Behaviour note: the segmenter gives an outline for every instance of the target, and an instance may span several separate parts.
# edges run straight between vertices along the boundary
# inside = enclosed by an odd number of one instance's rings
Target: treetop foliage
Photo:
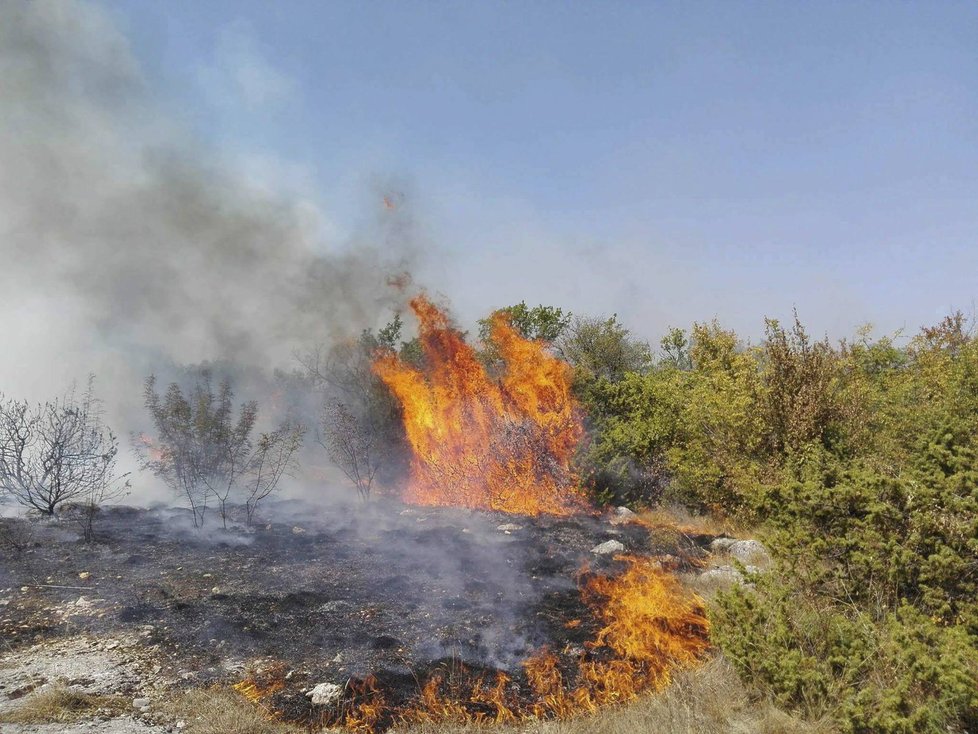
[[[510,323],[520,335],[527,339],[538,340],[553,344],[564,332],[570,323],[572,315],[558,307],[539,305],[529,308],[524,300],[517,304],[499,309],[487,318],[479,320],[479,339],[485,346],[491,342],[491,331],[492,319],[496,314],[503,313],[508,317]]]
[[[581,459],[601,499],[647,504],[663,499],[737,518],[757,526],[776,557],[775,569],[718,596],[713,608],[714,638],[752,688],[813,719],[828,716],[845,732],[969,732],[978,727],[978,345],[969,320],[956,313],[908,340],[900,334],[873,338],[869,328],[838,344],[811,338],[796,315],[790,325],[767,319],[765,338],[758,346],[746,346],[716,323],[695,324],[688,334],[675,328],[663,339],[657,364],[616,375],[591,372],[580,392],[593,427],[591,443]]]

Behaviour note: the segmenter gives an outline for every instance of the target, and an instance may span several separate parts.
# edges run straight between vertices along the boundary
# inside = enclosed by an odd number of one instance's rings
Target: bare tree
[[[233,394],[229,380],[224,380],[220,387],[216,409],[211,415],[209,430],[202,447],[205,460],[202,465],[201,480],[217,503],[223,526],[227,528],[227,503],[250,468],[253,445],[251,434],[257,419],[258,407],[256,402],[252,401],[242,404],[237,422],[233,421]]]
[[[366,422],[358,418],[343,402],[325,405],[318,439],[320,444],[325,448],[332,461],[339,467],[355,486],[360,497],[364,500],[369,498],[374,480],[383,460],[377,446],[379,436]]]
[[[186,399],[177,383],[171,384],[163,398],[157,394],[155,376],[150,375],[144,384],[144,404],[151,414],[158,435],[155,440],[143,433],[134,437],[134,447],[141,460],[141,467],[152,472],[166,483],[174,493],[186,499],[192,512],[195,527],[202,525],[207,506],[208,492],[202,480],[206,453],[202,447],[208,428],[208,416],[195,415],[203,401],[197,401],[197,407]],[[198,383],[197,392],[207,390]]]
[[[117,489],[124,478],[115,476],[118,442],[114,434],[103,425],[98,401],[94,398],[94,377],[90,377],[87,390],[81,399],[77,399],[73,389],[58,399],[34,406],[24,401],[0,399],[0,490],[19,504],[50,516],[64,503],[75,501],[102,503]]]
[[[82,532],[84,540],[90,543],[95,540],[95,522],[104,505],[111,501],[119,499],[129,494],[131,487],[127,474],[116,477],[107,472],[101,481],[94,481],[88,489],[80,498],[63,504],[59,511],[62,515],[66,515],[78,525]]]
[[[338,466],[355,486],[359,495],[365,498],[369,495],[375,482],[391,486],[407,475],[407,460],[410,453],[400,416],[399,404],[385,384],[373,373],[372,364],[379,351],[397,350],[403,360],[414,363],[422,358],[418,340],[401,341],[402,322],[398,315],[391,322],[377,332],[366,330],[357,338],[298,358],[322,394],[323,399],[317,438],[319,444],[325,448],[332,462]]]
[[[260,502],[276,491],[282,476],[292,471],[295,467],[294,457],[301,445],[305,431],[304,427],[294,423],[285,423],[273,432],[261,434],[256,444],[249,463],[249,471],[245,483],[247,495],[245,503],[247,522],[251,525]]]
[[[235,419],[232,388],[229,379],[224,379],[215,394],[210,372],[204,369],[187,397],[178,384],[171,384],[163,398],[156,393],[154,376],[147,379],[144,393],[145,403],[152,416],[159,437],[155,441],[143,435],[136,437],[134,443],[143,460],[143,467],[152,471],[189,503],[195,526],[202,526],[209,499],[213,498],[217,503],[223,526],[227,528],[228,502],[239,492],[244,492],[249,521],[257,504],[275,490],[281,477],[289,467],[302,438],[302,428],[287,422],[271,433],[261,435],[256,445],[251,436],[258,417],[258,405],[253,400],[242,404]]]

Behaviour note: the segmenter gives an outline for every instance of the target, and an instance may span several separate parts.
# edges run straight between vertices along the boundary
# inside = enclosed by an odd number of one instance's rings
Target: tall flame
[[[583,433],[580,411],[571,394],[571,368],[548,353],[542,343],[523,338],[500,312],[491,322],[491,338],[500,355],[503,366],[499,377],[492,376],[458,330],[453,329],[445,313],[421,295],[410,302],[419,322],[419,334],[424,357],[424,371],[408,364],[391,352],[378,356],[372,368],[400,401],[407,438],[413,449],[411,480],[403,498],[415,504],[459,506],[530,515],[547,514],[566,515],[584,507],[570,461]]]

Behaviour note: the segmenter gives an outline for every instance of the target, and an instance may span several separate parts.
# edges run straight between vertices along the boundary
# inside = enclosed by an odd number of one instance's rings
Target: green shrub
[[[791,479],[767,492],[762,500],[771,547],[778,561],[778,573],[756,579],[755,589],[741,588],[717,596],[714,638],[749,683],[781,703],[813,716],[832,715],[850,732],[943,732],[978,724],[978,480],[972,434],[959,428],[940,427],[918,444],[909,466],[892,476],[859,462],[843,462],[819,445],[810,445],[789,465]]]
[[[774,575],[758,579],[754,590],[741,587],[720,594],[713,613],[714,639],[751,687],[785,707],[812,718],[828,715],[836,719],[843,731],[859,734],[874,732],[890,734],[941,733],[958,730],[972,731],[978,720],[978,640],[960,626],[944,626],[906,603],[877,621],[851,603],[799,590],[791,577]]]

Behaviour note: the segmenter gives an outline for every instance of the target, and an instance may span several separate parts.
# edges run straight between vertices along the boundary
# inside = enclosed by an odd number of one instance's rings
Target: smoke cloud
[[[140,404],[139,383],[145,375],[169,364],[226,361],[246,370],[294,366],[293,352],[354,333],[387,317],[402,295],[389,284],[391,274],[406,271],[414,259],[409,212],[403,205],[391,209],[378,196],[376,216],[355,239],[337,244],[326,242],[327,218],[311,201],[269,193],[269,186],[250,181],[172,121],[152,92],[123,34],[103,10],[86,4],[48,1],[9,4],[0,27],[0,240],[1,391],[11,396],[45,399],[94,371],[110,417],[125,424]],[[116,424],[122,434],[134,426]]]

